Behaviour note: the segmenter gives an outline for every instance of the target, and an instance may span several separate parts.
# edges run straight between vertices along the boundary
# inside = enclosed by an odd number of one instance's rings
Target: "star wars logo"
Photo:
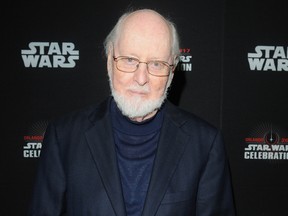
[[[269,128],[264,125],[260,130],[258,128],[257,132],[253,135],[245,138],[246,147],[244,149],[244,159],[249,160],[247,159],[268,160],[288,160],[288,137],[283,132],[272,127]]]
[[[255,53],[248,53],[248,60],[250,68],[250,70],[257,71],[288,71],[288,47],[280,46],[256,46],[255,49]]]
[[[69,42],[57,43],[59,42],[29,42],[29,49],[25,49],[21,50],[22,59],[26,68],[32,67],[33,68],[45,68],[43,67],[52,68],[74,68],[76,65],[76,60],[79,60],[79,51],[75,50],[75,46],[73,43]]]
[[[23,157],[26,158],[36,158],[40,157],[41,150],[44,137],[49,121],[45,120],[39,120],[35,122],[34,122],[27,127],[27,131],[23,137],[24,142],[23,149]]]
[[[23,157],[26,158],[37,158],[41,155],[40,154],[42,147],[43,136],[24,136],[24,141],[26,142],[24,146],[23,147]]]
[[[181,56],[180,54],[179,60],[180,60],[176,70],[181,71],[192,71],[192,61],[191,63],[192,55],[190,53],[190,49],[188,48],[184,48],[180,49]]]

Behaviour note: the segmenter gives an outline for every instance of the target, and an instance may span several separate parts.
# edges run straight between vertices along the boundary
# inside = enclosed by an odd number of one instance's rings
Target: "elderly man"
[[[51,122],[46,132],[31,204],[28,215],[68,215],[83,216],[87,215],[104,216],[187,216],[233,216],[234,212],[228,164],[220,132],[215,128],[203,120],[171,104],[166,98],[168,89],[172,81],[179,54],[179,45],[177,33],[174,24],[155,11],[147,9],[143,9],[123,14],[105,40],[105,48],[107,56],[107,67],[112,96],[100,104],[91,106],[84,110],[72,113],[55,121]]]

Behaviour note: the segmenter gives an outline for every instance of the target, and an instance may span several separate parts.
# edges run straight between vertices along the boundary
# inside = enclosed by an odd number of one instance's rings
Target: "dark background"
[[[105,1],[85,2],[45,1],[12,2],[1,10],[2,31],[1,35],[2,41],[1,75],[2,85],[2,112],[1,173],[1,200],[0,215],[11,216],[25,215],[29,201],[38,158],[23,158],[23,148],[26,144],[23,137],[27,135],[40,135],[44,133],[47,122],[63,114],[101,101],[110,94],[103,51],[103,41],[121,14],[129,8],[149,7],[157,10],[172,19],[177,25],[181,41],[181,48],[190,51],[182,54],[191,56],[192,71],[177,70],[174,79],[169,97],[172,102],[181,107],[196,114],[222,129],[226,143],[228,155],[230,161],[235,201],[238,216],[287,216],[288,188],[287,160],[250,160],[244,159],[245,138],[253,136],[253,132],[260,126],[273,124],[281,129],[281,137],[288,137],[288,98],[288,71],[250,71],[247,54],[254,51],[257,45],[286,47],[288,53],[287,1],[250,0],[234,1],[230,0],[176,1],[149,1],[145,0],[133,1]],[[72,42],[79,51],[79,57],[74,68],[25,68],[21,55],[21,50],[28,49],[29,42]]]

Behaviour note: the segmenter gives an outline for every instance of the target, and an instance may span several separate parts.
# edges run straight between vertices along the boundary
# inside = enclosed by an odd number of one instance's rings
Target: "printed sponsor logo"
[[[259,45],[255,47],[255,52],[249,53],[248,54],[248,59],[250,70],[255,71],[288,71],[288,47],[280,46],[265,46]]]
[[[244,159],[249,160],[288,160],[288,133],[279,127],[275,126],[271,124],[265,123],[255,128],[251,134],[251,136],[245,137],[244,142],[245,142],[244,155]]]
[[[25,67],[28,68],[74,68],[76,65],[76,61],[79,60],[79,51],[75,49],[74,43],[70,42],[65,42],[61,43],[55,42],[30,42],[28,45],[29,49],[25,49],[21,50],[22,59]]]
[[[179,58],[180,61],[179,62],[176,69],[178,71],[190,71],[188,72],[192,71],[192,55],[190,53],[190,48],[181,48],[180,51],[181,54]]]
[[[23,136],[24,143],[23,148],[23,157],[26,158],[38,158],[40,155],[42,147],[42,144],[44,136],[48,123],[47,121],[38,121],[40,122],[33,123],[30,127],[26,135]]]

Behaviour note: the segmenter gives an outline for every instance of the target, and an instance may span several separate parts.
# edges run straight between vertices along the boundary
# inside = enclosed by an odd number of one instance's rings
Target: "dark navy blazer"
[[[121,186],[112,131],[111,117],[109,111],[111,98],[98,105],[92,106],[84,110],[75,112],[50,123],[45,134],[31,204],[28,215],[58,216],[58,215],[81,216],[126,216]],[[150,183],[142,216],[234,216],[233,200],[228,163],[221,134],[216,128],[192,114],[181,109],[166,101],[164,119]]]

